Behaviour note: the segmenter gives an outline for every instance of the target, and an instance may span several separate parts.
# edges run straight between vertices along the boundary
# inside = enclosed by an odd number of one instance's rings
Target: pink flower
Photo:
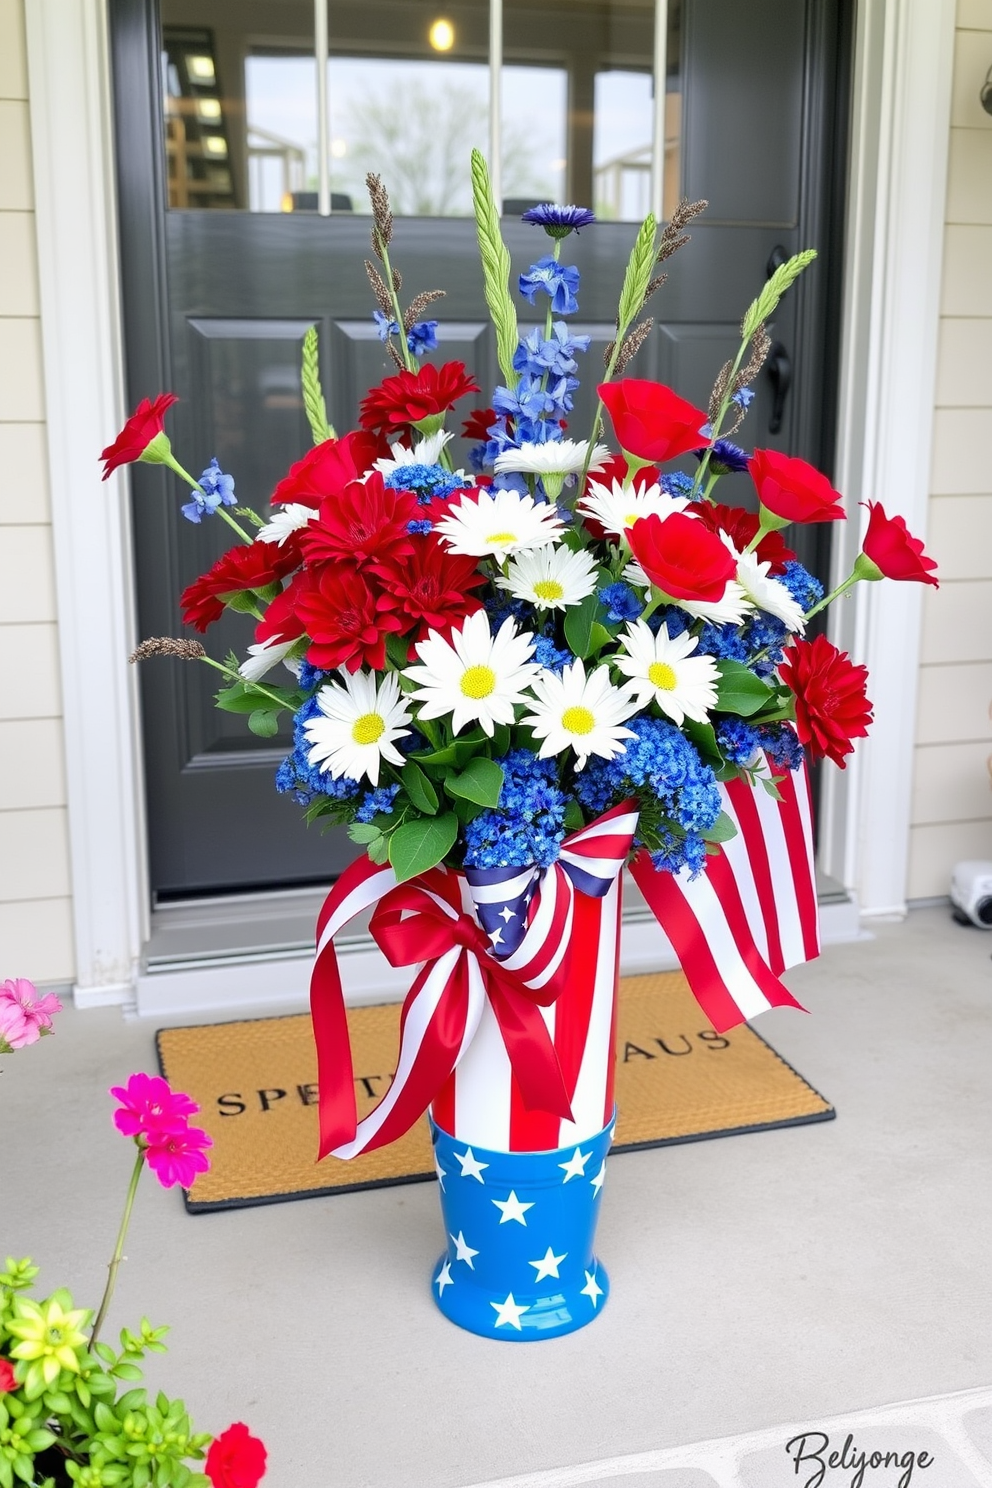
[[[267,1453],[263,1443],[251,1435],[244,1423],[236,1422],[217,1437],[210,1446],[205,1464],[205,1471],[215,1488],[255,1488],[265,1472]]]
[[[187,1127],[182,1130],[160,1131],[151,1130],[146,1133],[147,1143],[145,1153],[148,1164],[163,1187],[169,1188],[178,1183],[187,1190],[191,1187],[198,1172],[206,1172],[211,1164],[202,1149],[212,1146],[212,1139],[202,1129]]]
[[[10,1393],[16,1390],[18,1386],[12,1362],[6,1358],[0,1356],[0,1393]]]
[[[43,1033],[51,1033],[53,1015],[63,1009],[58,997],[51,993],[40,996],[32,982],[25,978],[12,978],[4,982],[0,988],[0,1044],[4,1043],[12,1050],[35,1043]]]
[[[189,1117],[199,1111],[199,1107],[187,1094],[172,1091],[164,1078],[136,1072],[129,1077],[126,1087],[112,1087],[110,1092],[120,1103],[120,1108],[114,1112],[114,1124],[121,1133],[127,1136],[144,1135],[150,1139],[151,1133],[183,1133],[186,1129]]]

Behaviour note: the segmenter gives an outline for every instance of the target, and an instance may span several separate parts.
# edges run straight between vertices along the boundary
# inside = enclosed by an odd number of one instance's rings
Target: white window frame
[[[108,33],[105,0],[25,0],[46,397],[63,700],[78,1003],[129,1002],[147,929],[149,899],[139,712],[135,677],[125,660],[134,638],[134,582],[126,471],[101,484],[95,454],[125,418]],[[925,531],[933,402],[954,32],[954,0],[863,0],[858,8],[838,456],[838,483],[854,500],[871,497],[904,514],[915,532]],[[845,776],[836,772],[826,781],[821,854],[824,868],[855,892],[866,914],[901,913],[905,904],[920,609],[917,585],[861,585],[833,620],[835,636],[872,667],[876,720],[873,735]],[[854,519],[835,557],[840,574],[859,545]],[[661,200],[660,173],[655,172],[653,199]]]

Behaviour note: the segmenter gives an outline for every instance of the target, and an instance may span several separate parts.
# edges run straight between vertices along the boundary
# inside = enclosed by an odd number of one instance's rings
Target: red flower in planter
[[[758,530],[759,520],[758,515],[745,509],[707,502],[697,502],[692,507],[693,514],[713,531],[727,533],[738,552],[743,552]],[[796,553],[787,547],[779,531],[772,531],[766,533],[754,551],[759,562],[768,562],[771,566],[769,572],[773,576],[782,572],[786,563],[795,559]]]
[[[371,468],[376,458],[387,454],[388,448],[380,438],[364,431],[356,431],[337,439],[329,439],[314,447],[299,461],[292,465],[288,473],[278,484],[271,498],[272,504],[294,503],[317,508],[325,497],[340,493],[349,482],[362,475]]]
[[[707,415],[664,385],[648,380],[626,378],[614,383],[600,385],[597,390],[610,415],[618,441],[625,451],[642,459],[658,462],[672,460],[699,447],[702,427],[707,421]]]
[[[15,1377],[13,1364],[7,1359],[0,1356],[0,1393],[10,1393],[18,1388],[18,1383]]]
[[[265,1473],[267,1454],[264,1444],[250,1434],[245,1423],[236,1422],[212,1441],[203,1467],[214,1488],[255,1488]]]
[[[379,471],[373,471],[365,481],[353,480],[341,492],[324,500],[320,506],[318,519],[303,529],[301,542],[304,555],[309,562],[344,561],[359,564],[386,558],[399,559],[412,554],[414,545],[407,525],[421,515],[416,497],[407,491],[386,488]]]
[[[462,428],[462,437],[477,442],[486,442],[489,438],[488,430],[496,422],[497,416],[494,408],[489,407],[481,409],[476,409],[464,420]]]
[[[873,717],[871,704],[866,695],[867,667],[853,665],[848,655],[840,651],[822,634],[811,641],[797,639],[787,652],[778,672],[795,697],[796,727],[801,744],[809,747],[812,758],[828,758],[845,769],[845,756],[853,752],[852,739],[866,736]]]
[[[736,564],[732,554],[719,537],[694,517],[678,513],[664,519],[654,513],[633,523],[627,533],[632,552],[651,581],[670,599],[712,602],[722,599],[728,581],[734,577]]]
[[[840,495],[832,486],[828,478],[802,459],[786,456],[776,451],[756,449],[747,466],[762,505],[766,511],[781,519],[783,524],[842,520],[845,516]]]
[[[363,428],[388,432],[401,429],[447,411],[463,396],[480,390],[462,362],[454,361],[438,367],[426,362],[416,374],[405,369],[385,379],[378,387],[371,389],[361,403],[359,413]]]
[[[861,576],[873,579],[885,577],[896,580],[917,581],[940,587],[935,574],[937,563],[925,554],[923,541],[909,533],[905,520],[899,515],[888,517],[879,503],[868,502],[869,522],[863,545],[863,552],[855,567],[861,569]],[[865,557],[877,572],[866,571]]]
[[[142,400],[112,444],[102,451],[100,457],[105,463],[102,479],[106,480],[113,471],[123,465],[140,460],[149,446],[164,430],[163,422],[166,411],[178,400],[175,394],[165,393],[157,396],[153,401],[146,398]]]
[[[220,557],[209,571],[185,589],[180,598],[185,623],[204,633],[223,613],[225,599],[234,594],[250,591],[259,591],[280,580],[300,565],[300,546],[291,538],[282,545],[258,541],[231,549]]]
[[[374,566],[373,570],[381,580],[383,587],[396,601],[404,618],[418,629],[411,638],[410,659],[414,659],[413,642],[427,639],[429,629],[434,629],[447,638],[452,627],[482,607],[481,601],[468,592],[486,582],[486,576],[477,572],[476,558],[451,553],[434,538],[428,536],[417,543],[413,556],[401,561],[394,558]]]
[[[312,640],[306,656],[313,665],[323,670],[344,666],[352,673],[365,665],[379,671],[385,669],[385,634],[402,632],[404,624],[394,611],[398,608],[396,599],[379,588],[371,587],[362,573],[344,565],[327,564],[314,574],[314,581],[310,587],[301,587],[294,608],[295,618]]]

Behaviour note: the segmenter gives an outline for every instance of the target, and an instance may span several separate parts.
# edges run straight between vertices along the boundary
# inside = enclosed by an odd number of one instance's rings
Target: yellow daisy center
[[[564,586],[556,580],[550,579],[541,579],[534,584],[534,593],[538,600],[549,602],[553,602],[562,598],[564,594]]]
[[[630,528],[638,519],[641,513],[633,512],[629,512],[624,517],[624,524],[625,528]]]
[[[649,666],[647,674],[649,680],[656,689],[663,690],[674,690],[678,684],[676,674],[672,667],[666,663],[655,661]]]
[[[562,727],[568,732],[579,735],[589,734],[595,726],[595,717],[589,709],[580,705],[567,708],[561,718]]]
[[[476,665],[466,669],[462,676],[460,683],[460,689],[466,697],[478,700],[487,697],[494,691],[497,680],[496,674],[491,667],[483,665]]]
[[[487,535],[486,540],[487,543],[494,546],[505,546],[518,540],[515,533],[507,531],[503,531]]]
[[[361,746],[371,745],[378,741],[385,729],[385,722],[378,713],[366,713],[355,720],[351,730],[353,742]]]

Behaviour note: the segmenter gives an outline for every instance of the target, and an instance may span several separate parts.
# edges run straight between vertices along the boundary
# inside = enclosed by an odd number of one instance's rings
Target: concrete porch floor
[[[151,1362],[149,1381],[185,1398],[198,1427],[215,1431],[240,1418],[268,1443],[270,1488],[448,1488],[709,1440],[992,1384],[992,936],[952,924],[947,909],[921,909],[902,923],[873,925],[875,940],[830,948],[788,980],[812,1016],[778,1009],[759,1020],[760,1033],[837,1106],[835,1122],[617,1156],[609,1165],[598,1245],[614,1289],[602,1318],[571,1337],[519,1349],[477,1338],[448,1325],[431,1302],[428,1277],[442,1239],[434,1185],[418,1185],[189,1218],[177,1196],[144,1179],[110,1319],[112,1332],[145,1314],[172,1325],[169,1355]],[[5,1060],[0,1086],[0,1254],[34,1255],[45,1288],[68,1285],[81,1305],[97,1303],[131,1164],[131,1148],[112,1128],[107,1088],[137,1069],[154,1070],[153,1026],[108,1009],[62,1014],[56,1037]]]

